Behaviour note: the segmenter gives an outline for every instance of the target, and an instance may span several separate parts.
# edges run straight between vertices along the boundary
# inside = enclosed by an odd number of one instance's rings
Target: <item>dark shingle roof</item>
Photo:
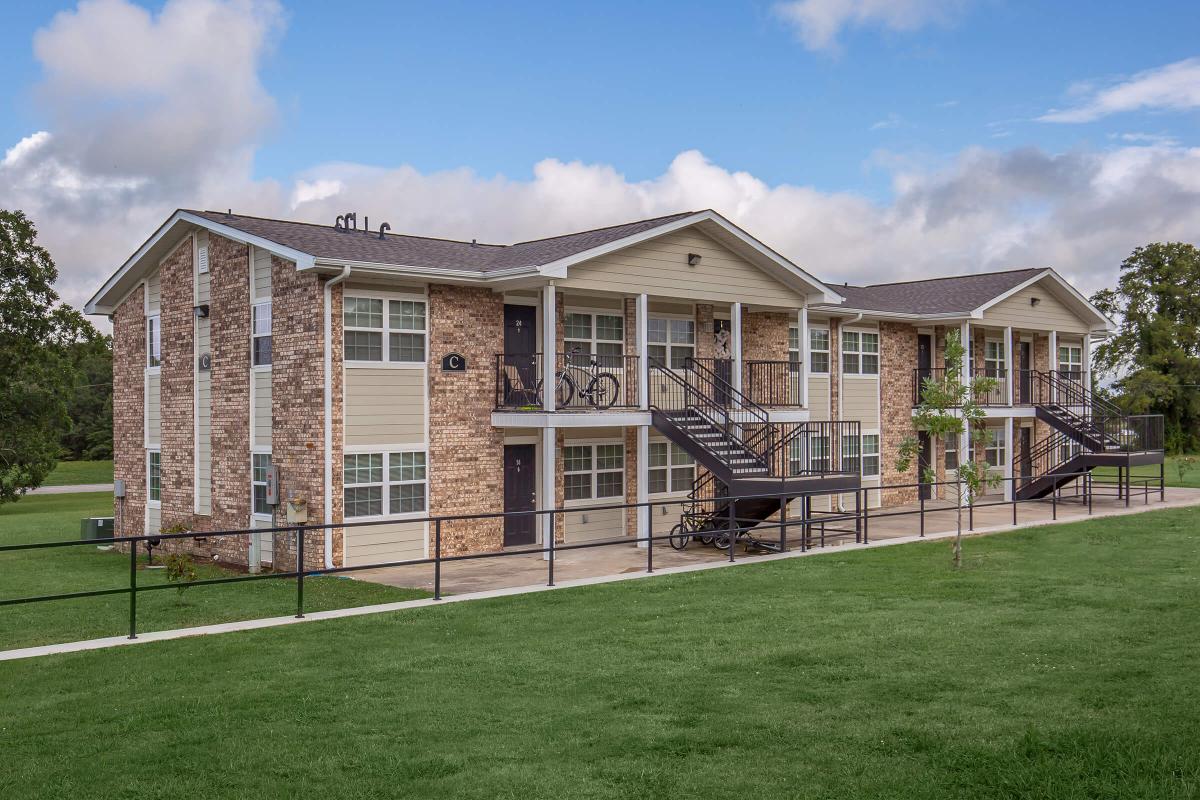
[[[322,259],[354,261],[427,268],[464,270],[485,273],[511,268],[543,265],[621,239],[653,229],[696,213],[686,212],[566,235],[508,245],[482,244],[388,233],[380,240],[377,231],[339,231],[330,226],[207,211],[190,211],[198,216],[277,243]]]
[[[854,286],[830,284],[832,289],[847,299],[840,307],[849,309],[907,314],[949,314],[970,312],[999,295],[1044,272],[1044,269],[1022,269],[993,273],[977,274],[865,286]]]

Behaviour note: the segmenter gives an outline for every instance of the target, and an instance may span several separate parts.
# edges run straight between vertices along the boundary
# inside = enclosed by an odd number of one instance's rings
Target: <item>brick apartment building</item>
[[[690,212],[505,247],[360,230],[353,214],[327,226],[185,209],[174,213],[102,287],[86,308],[113,320],[115,473],[128,487],[119,515],[120,534],[265,528],[283,523],[281,509],[266,504],[266,468],[278,466],[283,496],[306,500],[310,522],[387,521],[385,525],[311,532],[305,560],[314,568],[421,558],[431,551],[429,516],[565,508],[555,540],[570,542],[635,535],[648,521],[632,511],[571,511],[597,503],[711,494],[714,478],[746,484],[779,473],[793,491],[824,485],[826,509],[846,501],[837,491],[916,481],[894,471],[896,446],[913,432],[912,413],[919,380],[940,370],[945,334],[959,330],[971,347],[966,372],[997,377],[1000,387],[986,399],[991,440],[982,454],[996,471],[1023,479],[1002,489],[1036,496],[1058,486],[1039,475],[1089,467],[1080,454],[1106,448],[1077,423],[1065,424],[1056,407],[1089,408],[1089,345],[1113,324],[1052,269],[1029,269],[860,287],[824,283],[712,211]],[[454,525],[443,537],[444,553],[462,553],[544,542],[549,519],[515,518]],[[266,534],[196,542],[196,549],[251,568],[289,559],[290,537]],[[950,475],[963,441],[934,454],[927,440],[921,460]],[[867,491],[872,506],[911,502],[923,488]]]

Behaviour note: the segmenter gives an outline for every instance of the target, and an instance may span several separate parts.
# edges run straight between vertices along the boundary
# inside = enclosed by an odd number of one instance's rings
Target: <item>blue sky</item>
[[[1102,257],[1106,279],[1132,243],[1197,229],[1181,204],[1200,189],[1189,177],[1168,209],[1147,210],[1145,220],[1083,255],[1066,256],[1094,238],[1083,218],[1126,218],[1133,194],[1167,174],[1194,175],[1200,102],[1186,84],[1200,73],[1200,20],[1193,3],[1098,3],[941,0],[802,0],[792,3],[355,3],[188,0],[142,3],[148,34],[190,40],[146,55],[137,34],[117,43],[130,62],[108,75],[103,51],[87,62],[91,39],[122,40],[136,11],[128,0],[27,4],[0,12],[0,67],[6,76],[0,152],[27,140],[30,157],[10,158],[10,176],[0,170],[0,205],[19,203],[40,212],[43,229],[59,229],[60,262],[85,285],[110,269],[176,204],[225,206],[322,219],[336,206],[400,219],[402,230],[500,239],[552,233],[545,227],[602,224],[679,204],[714,205],[803,263],[818,257],[817,273],[868,281],[882,254],[903,254],[902,274],[1049,263],[1082,276]],[[170,12],[251,17],[261,23],[262,37],[224,55],[205,55],[220,27],[164,23]],[[189,139],[158,120],[162,135],[136,148],[120,146],[148,129],[143,120],[191,95],[210,111],[188,129],[205,133],[173,154],[172,141]],[[36,193],[28,172],[35,156],[74,190],[54,197]],[[89,226],[123,226],[103,238],[103,258],[79,249]],[[579,206],[561,214],[537,209],[574,185]],[[1141,83],[1182,62],[1174,84],[1139,95]],[[537,164],[585,166],[564,172],[545,193]],[[813,238],[846,222],[837,246]],[[1096,207],[1098,195],[1119,190],[1118,204]],[[1074,119],[1047,121],[1053,109],[1073,109]],[[127,204],[121,215],[96,215],[114,202]],[[496,219],[507,206],[521,209],[509,223]],[[426,214],[413,193],[434,198]],[[305,194],[298,181],[329,187]],[[693,151],[703,158],[679,164],[679,155]],[[171,76],[146,87],[145,74]],[[1068,195],[1055,182],[1080,187]]]

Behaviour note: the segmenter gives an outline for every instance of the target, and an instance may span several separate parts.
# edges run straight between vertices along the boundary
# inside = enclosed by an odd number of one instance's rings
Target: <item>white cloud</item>
[[[1061,110],[1052,110],[1038,118],[1041,122],[1078,123],[1090,122],[1112,114],[1148,109],[1185,110],[1200,108],[1200,58],[1190,58],[1138,73],[1130,78],[1100,90],[1087,91],[1089,98],[1072,108]]]
[[[844,28],[877,26],[894,31],[909,32],[931,24],[948,22],[965,4],[965,0],[789,0],[773,5],[774,13],[794,28],[802,43],[810,50],[836,50],[838,36]]]
[[[46,31],[65,32],[81,47],[112,22],[102,11],[129,16],[143,38],[169,30],[174,38],[211,37],[213,26],[258,27],[257,35],[235,34],[240,47],[225,56],[239,79],[198,88],[187,64],[206,75],[208,55],[184,41],[176,48],[154,46],[146,53],[147,65],[173,74],[171,81],[136,78],[137,60],[109,75],[111,92],[85,74],[85,55],[44,33],[42,50],[51,110],[60,97],[83,96],[105,112],[82,117],[64,110],[47,130],[32,134],[7,149],[0,164],[0,207],[25,209],[32,217],[61,269],[60,293],[78,305],[177,207],[205,207],[331,223],[336,214],[352,209],[400,232],[505,243],[690,209],[714,208],[830,283],[870,282],[1038,265],[1055,266],[1087,291],[1113,282],[1119,261],[1136,245],[1156,240],[1194,240],[1200,230],[1200,151],[1165,142],[1131,141],[1109,151],[1054,154],[1035,149],[965,150],[951,165],[935,169],[902,154],[875,154],[872,164],[892,175],[892,200],[880,203],[850,192],[825,192],[802,184],[771,184],[749,173],[729,170],[694,151],[681,152],[654,178],[633,182],[612,165],[544,159],[526,181],[479,175],[467,168],[425,173],[403,163],[387,169],[343,162],[317,165],[281,184],[253,178],[252,160],[268,122],[249,123],[224,109],[236,109],[263,93],[256,66],[266,51],[274,6],[211,0],[171,0],[156,18],[116,0],[102,0],[56,20]],[[171,95],[203,94],[204,119],[195,118],[222,147],[211,147],[186,136],[143,142],[146,152],[123,151],[117,133],[139,136],[144,121],[160,119],[164,108],[177,108]],[[205,33],[167,21],[186,11],[205,21]],[[155,86],[144,103],[127,102],[132,86],[143,80]],[[119,155],[119,168],[95,155],[102,151]],[[93,27],[75,30],[84,19]]]

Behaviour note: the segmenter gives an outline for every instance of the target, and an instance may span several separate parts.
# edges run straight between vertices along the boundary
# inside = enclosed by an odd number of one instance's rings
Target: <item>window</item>
[[[946,470],[957,470],[958,466],[958,441],[957,436],[946,436],[945,445],[944,464]]]
[[[272,363],[271,341],[272,309],[270,300],[253,305],[252,310],[252,364],[256,366],[268,365]]]
[[[684,492],[691,490],[695,477],[694,460],[687,451],[675,444],[664,442],[654,442],[649,445],[648,462],[648,493],[653,494],[661,494],[669,492]]]
[[[695,322],[691,319],[648,318],[647,323],[647,331],[648,355],[652,364],[668,366],[672,369],[686,369],[689,360],[695,355]]]
[[[565,317],[564,342],[568,354],[576,352],[589,356],[595,354],[601,366],[608,368],[618,368],[622,366],[622,360],[624,341],[624,318],[620,315],[579,312],[568,312]],[[590,363],[590,358],[576,359],[581,366]]]
[[[788,336],[788,359],[790,364],[799,364],[802,360],[802,355],[800,351],[799,330],[795,327],[789,327]]]
[[[1059,447],[1059,462],[1065,462],[1082,453],[1082,444],[1071,440],[1064,437]]]
[[[810,451],[811,457],[810,461],[811,469],[816,472],[828,472],[830,468],[830,441],[828,436],[812,436],[810,439]]]
[[[859,468],[859,452],[860,442],[858,437],[850,436],[844,436],[842,439],[842,469],[851,472],[857,472]]]
[[[830,365],[830,334],[827,328],[809,328],[810,348],[810,373],[828,374]]]
[[[800,475],[812,472],[827,472],[830,467],[830,440],[828,436],[811,436],[807,439],[799,437],[794,438],[789,446],[788,457],[788,470],[791,475]],[[857,452],[857,441],[853,447]]]
[[[269,516],[273,513],[271,506],[267,504],[267,476],[268,470],[271,465],[271,455],[267,453],[253,453],[252,458],[252,498],[253,514],[258,515]]]
[[[985,344],[984,360],[985,376],[995,378],[1003,378],[1006,374],[1006,355],[1003,341],[987,340]]]
[[[993,428],[988,430],[991,435],[985,447],[985,460],[989,467],[1001,467],[1005,465],[1006,461],[1006,453],[1005,428]]]
[[[863,434],[862,439],[862,475],[871,477],[880,475],[880,434]]]
[[[876,375],[879,371],[879,339],[877,333],[854,331],[842,331],[842,364],[844,373],[848,375]]]
[[[152,368],[161,366],[161,330],[160,317],[157,315],[147,317],[147,366]]]
[[[620,444],[569,445],[563,448],[564,496],[565,500],[579,500],[618,497],[623,496],[624,474],[624,446]]]
[[[426,453],[421,450],[386,453],[352,454],[344,456],[344,514],[345,518],[421,513],[427,509],[427,470]]]
[[[1081,380],[1083,368],[1082,355],[1082,346],[1058,346],[1058,368],[1064,377],[1074,380]]]
[[[389,300],[385,303],[384,299],[347,296],[344,301],[344,356],[346,361],[384,362],[397,363],[424,363],[426,358],[426,305],[423,301],[403,300]]]
[[[159,503],[161,500],[161,452],[156,450],[147,452],[147,482],[148,498],[151,503]]]

